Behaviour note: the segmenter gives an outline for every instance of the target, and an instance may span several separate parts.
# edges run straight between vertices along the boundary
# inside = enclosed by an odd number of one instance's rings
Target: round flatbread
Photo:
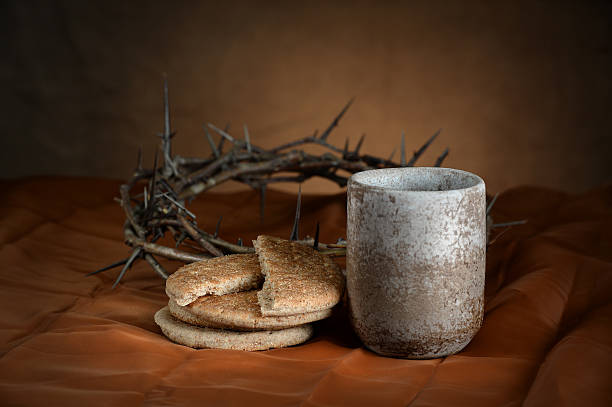
[[[241,331],[274,330],[284,329],[327,318],[333,311],[329,309],[308,313],[285,316],[262,316],[256,290],[244,292],[219,296],[207,296],[201,297],[187,306],[181,306],[171,299],[168,304],[169,310],[174,317],[187,323],[211,328],[226,329]]]
[[[265,279],[262,290],[258,292],[258,298],[263,316],[279,316],[313,312],[331,308],[340,301],[344,287],[344,278],[338,266],[327,256],[322,254],[310,247],[303,244],[269,236],[262,235],[253,241]]]
[[[200,327],[187,324],[173,317],[170,313],[168,307],[164,307],[155,314],[155,321],[160,327],[165,336],[174,342],[194,348],[212,348],[254,351],[291,346],[305,342],[313,335],[313,327],[308,324],[282,330],[270,331],[238,332]]]
[[[183,306],[195,301],[198,297],[211,294],[216,295],[222,295],[260,288],[263,281],[263,276],[260,270],[257,254],[234,254],[205,260],[189,264],[180,268],[166,280],[166,293],[170,298],[175,300],[177,304]]]

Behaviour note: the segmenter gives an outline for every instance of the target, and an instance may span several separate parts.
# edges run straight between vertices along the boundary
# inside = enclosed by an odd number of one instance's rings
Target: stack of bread
[[[330,317],[332,308],[340,301],[344,285],[344,278],[339,268],[331,259],[308,246],[274,237],[262,235],[253,241],[256,253],[229,255],[186,265],[169,277],[166,283],[166,292],[170,299],[168,305],[155,313],[155,321],[170,340],[194,348],[215,348],[245,350],[262,350],[296,345],[307,341],[313,334],[312,322]]]

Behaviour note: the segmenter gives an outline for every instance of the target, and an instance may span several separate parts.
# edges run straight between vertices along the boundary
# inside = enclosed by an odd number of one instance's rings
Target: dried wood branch
[[[211,243],[204,239],[196,229],[181,215],[176,215],[179,221],[189,236],[195,241],[203,248],[211,254],[216,257],[223,256],[223,252],[215,247]]]
[[[129,227],[124,229],[124,236],[126,244],[133,247],[141,247],[145,252],[161,256],[173,260],[178,260],[187,263],[196,262],[210,258],[210,256],[193,254],[142,240],[137,237]]]

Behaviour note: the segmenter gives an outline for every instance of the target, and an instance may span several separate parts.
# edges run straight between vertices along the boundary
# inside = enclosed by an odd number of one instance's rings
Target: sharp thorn
[[[170,117],[169,106],[168,87],[168,83],[167,76],[164,72],[163,98],[164,108],[164,137],[169,138],[171,130],[170,129]]]
[[[490,246],[495,243],[498,239],[508,231],[512,228],[510,227],[508,227],[506,228],[497,234],[496,234],[494,238],[487,242],[487,247]]]
[[[153,256],[153,255],[149,254],[145,254],[145,259],[150,265],[157,274],[164,279],[168,279],[168,275],[166,271]]]
[[[128,260],[128,258],[126,258],[111,264],[95,271],[89,273],[85,275],[86,277],[100,273],[125,264]]]
[[[212,152],[215,158],[219,158],[220,154],[215,144],[209,131],[207,126],[203,126],[203,128]]]
[[[490,227],[495,228],[506,227],[519,225],[526,224],[527,222],[527,220],[520,220],[518,221],[514,221],[502,223],[494,224]]]
[[[155,198],[156,188],[156,178],[158,163],[158,149],[156,149],[155,152],[154,160],[153,171],[150,183],[150,188],[149,186],[150,191],[148,207],[152,207],[154,196]]]
[[[360,138],[356,147],[353,153],[353,154],[357,156],[362,145],[365,139],[366,135],[367,134],[362,134],[361,138]]]
[[[315,235],[314,239],[313,248],[316,250],[318,250],[319,243],[319,239],[320,225],[318,221],[317,220],[316,227]]]
[[[223,154],[223,149],[225,141],[225,138],[221,137],[220,141],[217,146],[217,151],[218,149],[219,154]]]
[[[238,246],[243,246],[243,242],[241,238],[239,237],[237,241]]]
[[[343,150],[343,155],[342,153],[343,158],[346,158],[348,154],[349,142],[349,138],[347,137],[345,141],[345,144]]]
[[[449,148],[447,147],[444,151],[437,159],[434,165],[434,167],[440,167],[442,164],[444,160],[448,155],[449,153]]]
[[[143,148],[141,144],[138,149],[136,171],[142,171],[142,152]]]
[[[410,161],[410,162],[406,165],[410,167],[414,165],[418,159],[425,151],[438,136],[440,133],[442,129],[438,129],[423,145],[420,149],[415,152],[414,152],[413,156]]]
[[[486,209],[486,215],[490,215],[489,214],[493,207],[499,195],[499,192],[497,192],[491,200]]]
[[[246,124],[244,124],[244,134],[246,146],[248,153],[252,153],[252,149],[250,141],[250,137],[248,129]]]
[[[187,209],[184,205],[176,200],[169,195],[171,194],[167,192],[160,195],[161,196],[162,196],[178,207],[178,208],[182,210],[189,216],[193,219],[196,219],[196,215],[192,212]]]
[[[321,140],[325,141],[328,137],[333,129],[338,125],[339,121],[343,116],[352,104],[355,98],[351,98],[347,104],[335,118],[329,126],[322,134],[320,138]]]
[[[206,124],[213,130],[223,137],[224,138],[231,142],[231,143],[236,144],[237,140],[235,139],[225,131],[221,129],[210,123]]]
[[[214,234],[213,236],[216,238],[220,235],[219,234],[221,224],[223,217],[224,216],[220,216],[217,222]]]
[[[397,150],[397,146],[396,148],[394,148],[389,157],[387,161],[391,162]]]
[[[159,180],[160,182],[165,188],[169,194],[176,198],[177,197],[176,193],[172,187],[171,187],[163,178]]]
[[[226,140],[225,138],[221,137],[218,146],[219,153],[222,154],[222,150],[225,142]],[[230,127],[230,123],[229,122],[225,124],[224,131],[229,134]]]
[[[403,167],[407,166],[406,160],[405,143],[405,134],[406,133],[402,132],[401,139],[401,145],[400,150],[401,154],[400,165]]]
[[[127,270],[131,267],[134,261],[140,254],[140,253],[142,249],[139,247],[135,249],[127,260],[118,276],[113,285],[112,288],[113,289],[117,286],[125,274]]]
[[[156,242],[158,239],[164,236],[164,232],[162,232],[161,228],[158,228],[155,233],[154,237],[151,240],[152,243]]]
[[[172,160],[171,145],[171,140],[172,136],[170,126],[170,113],[168,93],[168,86],[167,75],[164,73],[163,95],[164,113],[164,131],[162,135],[162,146],[164,159],[163,174],[167,176],[178,173]]]
[[[297,201],[296,209],[293,227],[291,232],[290,239],[291,241],[295,241],[299,239],[299,223],[300,219],[301,203],[301,185],[300,185],[298,190]]]

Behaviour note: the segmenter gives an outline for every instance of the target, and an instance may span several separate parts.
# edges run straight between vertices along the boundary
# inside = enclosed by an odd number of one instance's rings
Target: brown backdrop
[[[176,153],[205,156],[209,152],[201,127],[206,120],[221,126],[230,121],[236,133],[247,123],[254,142],[267,147],[323,128],[353,95],[357,100],[331,139],[340,146],[348,136],[354,145],[362,132],[368,135],[363,149],[373,154],[388,156],[405,130],[410,149],[415,148],[441,126],[443,133],[421,164],[431,164],[446,145],[452,149],[446,165],[476,172],[484,177],[492,192],[525,182],[578,191],[611,180],[610,100],[612,93],[612,59],[610,51],[610,3],[590,1],[578,4],[551,2],[430,2],[392,3],[368,2],[250,2],[182,3],[72,2],[60,1],[40,3],[13,1],[2,3],[3,54],[1,72],[3,92],[0,171],[8,177],[36,174],[77,174],[126,178],[134,165],[137,148],[142,143],[150,163],[162,124],[161,77],[167,71],[170,83]],[[326,181],[308,183],[306,190],[337,190]]]

